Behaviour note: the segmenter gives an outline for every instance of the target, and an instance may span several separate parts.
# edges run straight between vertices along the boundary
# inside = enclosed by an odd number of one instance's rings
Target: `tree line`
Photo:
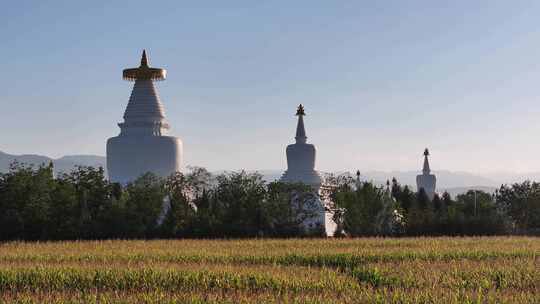
[[[540,235],[540,183],[527,181],[510,185],[503,185],[492,194],[477,190],[470,190],[454,199],[445,191],[440,197],[437,193],[431,201],[422,188],[417,192],[412,191],[409,187],[399,184],[395,178],[385,186],[377,186],[370,182],[361,182],[348,176],[332,177],[330,187],[324,191],[329,198],[330,208],[334,213],[334,218],[338,225],[338,234],[353,236],[443,236],[525,234]]]
[[[304,230],[301,223],[314,216],[316,196],[306,185],[276,182],[266,183],[259,174],[249,174],[243,171],[222,174],[213,176],[203,168],[193,168],[187,173],[178,172],[166,179],[159,178],[149,173],[124,186],[107,181],[103,168],[79,167],[70,172],[54,176],[52,165],[35,167],[13,162],[8,173],[0,174],[0,240],[51,240],[74,239],[143,238],[164,238],[185,237],[208,238],[241,237],[282,237],[322,235],[322,226]]]
[[[213,175],[203,168],[192,168],[186,173],[178,172],[165,179],[159,178],[149,173],[126,185],[108,182],[103,168],[79,167],[68,173],[54,175],[52,164],[35,167],[14,162],[7,173],[0,173],[0,240],[45,240],[135,238],[217,238],[240,237],[304,237],[325,235],[322,225],[307,226],[303,224],[317,216],[320,201],[326,202],[324,208],[332,212],[337,227],[336,236],[394,236],[449,235],[535,234],[540,231],[540,184],[532,182],[501,186],[495,194],[478,191],[470,191],[453,199],[446,192],[430,201],[422,190],[415,192],[394,180],[381,187],[371,182],[361,182],[347,176],[328,176],[319,197],[309,186],[298,183],[266,182],[258,173],[234,172]]]

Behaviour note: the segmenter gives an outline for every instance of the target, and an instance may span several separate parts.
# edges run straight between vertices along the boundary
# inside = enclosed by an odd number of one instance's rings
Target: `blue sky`
[[[318,169],[402,170],[421,169],[422,150],[427,146],[432,150],[432,168],[478,172],[509,171],[540,171],[540,1],[307,1],[292,1],[34,1],[8,1],[0,12],[1,65],[0,82],[0,150],[10,153],[36,153],[57,157],[67,154],[105,154],[105,140],[116,135],[133,84],[121,80],[121,69],[138,65],[141,49],[147,48],[152,66],[168,68],[168,80],[157,84],[173,133],[183,139],[185,163],[216,169],[280,169],[286,166],[284,148],[294,140],[295,108],[300,103],[305,104],[308,141],[318,146]]]

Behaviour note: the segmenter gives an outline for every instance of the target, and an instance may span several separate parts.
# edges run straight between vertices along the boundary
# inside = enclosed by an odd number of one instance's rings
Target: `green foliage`
[[[36,169],[19,163],[13,163],[8,173],[2,175],[0,179],[0,239],[6,239],[17,238],[35,240],[46,239],[50,222],[49,215],[51,211],[52,199],[52,193],[54,189],[55,183],[53,176],[52,164],[40,166]]]
[[[58,192],[55,200],[58,204],[55,209],[57,211],[56,216],[57,223],[64,223],[60,228],[59,238],[107,238],[111,233],[110,229],[115,225],[116,218],[114,216],[118,215],[117,206],[117,199],[113,194],[114,186],[107,181],[105,175],[103,168],[83,167],[79,167],[67,174],[62,174],[56,179]]]
[[[147,173],[126,186],[108,182],[103,168],[77,167],[71,172],[54,176],[52,164],[33,167],[13,162],[9,172],[0,174],[0,240],[45,240],[78,239],[139,238],[232,237],[275,237],[320,236],[324,234],[323,226],[318,223],[324,208],[331,212],[338,226],[337,236],[442,235],[489,235],[511,233],[540,234],[540,184],[533,182],[501,186],[496,195],[472,190],[452,199],[448,193],[437,195],[430,201],[423,191],[416,193],[394,180],[385,188],[366,181],[358,181],[346,176],[329,176],[323,188],[321,198],[308,185],[277,182],[266,183],[259,174],[240,171],[213,176],[203,168],[193,168],[185,173],[178,172],[165,179]]]
[[[148,172],[127,185],[109,183],[102,168],[78,167],[71,172],[54,177],[52,165],[35,168],[14,162],[9,172],[0,175],[0,240],[24,239],[30,240],[74,239],[208,237],[300,236],[316,233],[318,229],[304,230],[303,223],[313,218],[320,209],[316,209],[317,196],[310,187],[300,184],[292,184],[277,182],[266,184],[260,175],[243,172],[226,173],[213,177],[204,168],[192,168],[186,173],[177,172],[164,180]]]
[[[262,220],[263,216],[263,203],[266,191],[264,182],[261,175],[257,174],[249,174],[244,171],[221,174],[217,176],[217,184],[213,192],[213,198],[212,203],[215,204],[214,210],[217,212],[219,220],[219,230],[223,236],[242,237],[256,237],[263,226]]]
[[[389,235],[393,233],[396,225],[395,218],[395,213],[396,207],[392,198],[390,190],[375,186],[372,182],[367,182],[355,181],[351,178],[344,177],[333,180],[333,184],[329,184],[331,188],[330,198],[332,202],[332,207],[334,221],[338,223],[340,232],[344,233],[351,236],[374,235]]]
[[[540,184],[536,182],[526,181],[522,183],[516,183],[510,186],[503,184],[497,192],[496,197],[497,207],[501,212],[509,215],[511,219],[512,231],[519,233],[531,233],[540,234]]]
[[[497,200],[490,194],[485,192],[472,190],[459,196],[454,201],[446,191],[440,198],[437,194],[431,201],[422,189],[416,193],[412,192],[407,186],[402,186],[393,178],[390,189],[385,190],[381,187],[376,187],[370,182],[356,181],[346,176],[328,178],[329,191],[327,195],[333,203],[334,218],[339,225],[339,229],[343,234],[353,236],[363,236],[408,235],[412,236],[427,235],[488,235],[508,233],[510,219],[519,219],[520,222],[537,223],[540,197],[532,195],[536,190],[537,184],[531,184],[515,185],[511,188],[502,186]],[[510,212],[504,210],[514,210]]]
[[[264,202],[263,207],[263,222],[264,224],[263,233],[271,236],[288,237],[304,235],[305,234],[322,236],[323,234],[318,227],[305,228],[308,222],[324,209],[319,199],[318,195],[314,194],[312,190],[309,186],[299,183],[287,183],[275,181],[269,184],[267,188],[267,197]]]
[[[164,199],[166,195],[164,182],[152,173],[147,173],[125,187],[125,225],[126,237],[132,238],[141,237],[148,237],[152,236],[156,227],[156,221],[164,205]]]

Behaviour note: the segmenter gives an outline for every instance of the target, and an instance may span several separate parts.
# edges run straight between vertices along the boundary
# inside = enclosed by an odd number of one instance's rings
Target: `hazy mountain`
[[[441,193],[447,191],[453,198],[459,194],[465,193],[469,190],[479,190],[492,193],[502,184],[499,181],[486,177],[463,172],[439,171],[433,173],[437,175],[437,192]],[[374,171],[368,171],[361,174],[361,179],[373,182],[377,184],[384,185],[387,180],[391,180],[394,176],[401,185],[407,185],[412,189],[416,190],[416,176],[420,173],[412,171],[394,171],[390,172]],[[279,170],[259,170],[257,172],[263,175],[263,179],[267,181],[273,181],[279,179],[283,172]],[[347,172],[334,172],[335,175],[345,174],[350,175],[353,173]]]
[[[501,184],[513,183],[518,182],[522,182],[526,180],[536,181],[540,181],[540,172],[528,172],[524,173],[504,172],[494,172],[492,173],[484,174],[486,177],[497,180]]]
[[[439,171],[433,171],[432,173],[436,175],[437,179],[437,188],[452,188],[476,186],[485,186],[496,187],[501,185],[497,180],[480,175],[477,175],[465,172],[455,172],[444,170]],[[389,172],[369,171],[361,174],[368,180],[381,181],[391,180],[394,177],[402,184],[410,185],[416,187],[416,176],[421,172],[415,171],[395,171]]]
[[[464,172],[438,171],[433,172],[437,177],[437,184],[438,188],[455,188],[477,186],[496,187],[500,186],[500,182],[494,179],[482,176]],[[378,184],[385,184],[387,180],[391,180],[395,177],[399,183],[416,188],[416,176],[420,173],[413,171],[393,171],[389,172],[377,171],[368,171],[366,172],[361,172],[361,179],[372,181]],[[258,172],[264,176],[265,180],[269,180],[269,181],[277,179],[282,175],[283,171],[277,170],[259,170]],[[333,174],[354,174],[347,172],[336,172]]]
[[[47,164],[52,161],[53,163],[55,172],[68,172],[78,165],[85,166],[90,166],[97,167],[101,166],[106,169],[106,158],[102,156],[88,155],[71,155],[62,157],[58,159],[53,159],[45,156],[29,154],[19,155],[12,155],[0,151],[0,172],[5,172],[9,170],[9,165],[15,161],[26,164],[37,166],[43,164]]]
[[[437,189],[438,194],[439,193],[443,193],[444,191],[448,192],[451,196],[451,197],[455,198],[457,195],[465,193],[470,190],[474,190],[483,191],[489,193],[494,193],[497,188],[498,190],[498,187],[494,187],[476,186],[473,186],[469,187],[457,187],[455,188]]]

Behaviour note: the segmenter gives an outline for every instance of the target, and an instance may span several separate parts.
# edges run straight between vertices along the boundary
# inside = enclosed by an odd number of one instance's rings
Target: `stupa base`
[[[170,136],[118,136],[110,138],[107,142],[107,165],[109,177],[112,182],[117,182],[122,184],[126,184],[136,179],[147,172],[151,172],[160,177],[167,177],[175,172],[180,171],[182,162],[182,143],[180,139]]]

